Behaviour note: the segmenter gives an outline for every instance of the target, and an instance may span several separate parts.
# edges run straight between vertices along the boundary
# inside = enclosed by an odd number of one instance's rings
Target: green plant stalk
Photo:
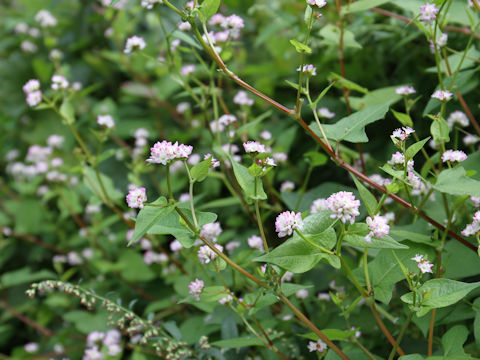
[[[350,360],[341,350],[318,329],[302,312],[295,307],[283,293],[277,294],[277,295],[285,305],[287,305],[302,322],[316,334],[338,355],[345,360]],[[199,238],[213,251],[226,262],[236,270],[258,285],[270,291],[271,287],[261,280],[257,278],[244,269],[233,261],[227,256],[216,248],[213,244],[200,235]],[[178,207],[175,207],[175,209],[185,222],[190,229],[194,231],[194,226]]]
[[[335,253],[337,256],[341,256],[341,248],[343,240],[343,238],[345,234],[345,225],[342,221],[341,224],[340,234],[337,240],[336,250]]]
[[[334,255],[335,253],[313,242],[307,238],[297,229],[295,229],[295,231],[301,238],[312,246],[317,248],[328,254]]]
[[[368,268],[368,248],[365,248],[363,258],[363,265],[366,283],[367,287],[367,291],[369,295],[372,293],[372,287],[370,281],[369,273]]]
[[[166,166],[167,176],[167,186],[168,190],[169,202],[172,203],[175,201],[173,195],[171,183],[170,166],[170,165],[168,162]]]
[[[260,213],[259,205],[259,201],[257,198],[255,201],[255,207],[257,222],[259,229],[263,242],[264,248],[267,254],[268,252],[269,254],[269,249],[267,241],[264,230],[262,219]]]
[[[193,191],[193,186],[195,182],[191,175],[190,170],[186,162],[186,160],[183,161],[189,180],[189,198],[190,208],[195,227],[197,229],[199,227],[195,212],[194,206]]]
[[[399,345],[409,324],[414,313],[413,311],[410,311],[409,315],[407,319],[404,324],[403,324],[399,334],[396,340],[396,342],[388,358],[388,360],[393,360],[396,353]]]

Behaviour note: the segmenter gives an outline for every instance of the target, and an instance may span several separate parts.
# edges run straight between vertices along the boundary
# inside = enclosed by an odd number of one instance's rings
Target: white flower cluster
[[[175,159],[186,159],[192,154],[193,147],[189,145],[179,144],[176,141],[173,145],[171,142],[165,141],[155,143],[151,149],[151,157],[145,161],[152,163],[159,163],[165,165]]]
[[[360,215],[359,210],[360,205],[360,201],[355,199],[353,193],[344,191],[340,191],[331,195],[327,200],[327,205],[329,210],[334,213],[329,217],[339,219],[344,223],[349,222],[353,224],[356,216]]]
[[[113,329],[105,332],[94,331],[88,334],[87,339],[87,347],[84,353],[83,360],[100,360],[104,358],[103,348],[106,348],[106,354],[109,356],[117,356],[122,352],[121,341],[122,335],[117,329]]]
[[[42,99],[42,93],[40,89],[40,84],[39,80],[35,79],[31,79],[23,86],[23,90],[26,96],[26,100],[27,104],[31,107],[34,107],[41,103]]]

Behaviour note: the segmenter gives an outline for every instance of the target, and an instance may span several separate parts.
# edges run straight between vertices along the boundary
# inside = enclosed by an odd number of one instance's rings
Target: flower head
[[[31,79],[23,86],[23,90],[26,95],[39,90],[40,88],[40,84],[39,80],[35,79]]]
[[[164,141],[155,143],[151,149],[151,153],[150,158],[145,161],[152,163],[159,163],[165,165],[175,159],[185,159],[189,157],[193,151],[193,147],[188,145],[180,144],[179,146],[178,142],[172,143],[165,140]]]
[[[324,198],[321,198],[314,200],[311,206],[310,211],[311,214],[320,213],[318,212],[322,211],[328,210],[328,204],[326,199]]]
[[[222,305],[228,304],[229,303],[233,301],[233,296],[229,294],[228,295],[218,300],[218,302]]]
[[[478,233],[480,232],[480,211],[477,211],[474,216],[471,224],[468,224],[462,232],[463,236],[474,236]]]
[[[313,352],[315,351],[322,352],[326,350],[327,349],[327,345],[320,339],[318,339],[317,342],[310,341],[308,345],[308,348],[309,352]]]
[[[293,182],[289,181],[286,181],[282,183],[280,187],[280,192],[284,193],[285,192],[290,192],[294,190],[295,188],[295,184]]]
[[[126,200],[129,207],[132,208],[138,208],[142,209],[143,207],[143,203],[147,201],[146,191],[147,190],[143,187],[139,188],[135,188],[129,191],[128,195],[126,196]]]
[[[460,111],[453,111],[449,116],[447,120],[447,123],[449,126],[451,128],[457,124],[462,127],[466,127],[470,124],[468,118],[464,112]]]
[[[309,75],[310,76],[317,76],[316,69],[312,64],[306,64],[302,67],[301,65],[298,69],[297,67],[297,71],[301,71],[305,74]]]
[[[195,71],[195,65],[191,64],[190,65],[186,65],[181,68],[180,72],[182,76],[187,76],[191,74]]]
[[[471,134],[467,135],[463,138],[463,141],[466,146],[467,144],[467,146],[476,144],[480,139],[477,136],[473,135],[469,135]]]
[[[344,224],[348,221],[353,224],[356,216],[360,215],[359,210],[360,205],[360,201],[355,199],[354,193],[344,191],[340,191],[331,195],[327,200],[327,205],[329,210],[334,213],[329,217],[340,219]]]
[[[206,245],[200,247],[197,254],[199,259],[202,264],[207,264],[214,260],[216,257],[216,253]],[[224,251],[222,246],[218,244],[214,244],[214,245],[220,252]]]
[[[321,8],[327,5],[326,1],[324,0],[306,0],[307,4],[311,6],[316,6],[320,8]]]
[[[335,117],[335,113],[330,111],[328,108],[324,107],[318,109],[318,114],[321,118],[325,118],[330,119],[334,117]]]
[[[52,80],[51,88],[54,90],[66,89],[69,85],[69,83],[64,76],[60,75],[53,75],[51,80]]]
[[[369,234],[365,236],[365,241],[371,242],[372,237],[381,239],[384,235],[388,235],[390,228],[388,224],[388,219],[378,214],[373,217],[367,217],[366,222],[370,230]]]
[[[302,230],[303,228],[303,221],[300,213],[296,213],[292,211],[287,211],[282,213],[277,216],[275,224],[276,228],[276,233],[277,231],[279,237],[283,237],[292,235],[292,234],[295,229]]]
[[[26,102],[30,107],[34,107],[36,106],[42,102],[42,93],[39,89],[38,91],[32,92],[28,94],[27,93]]]
[[[399,152],[397,152],[392,155],[391,159],[387,163],[395,167],[402,168],[403,170],[405,163],[405,159],[403,154]],[[413,170],[414,162],[413,160],[409,160],[407,163],[407,170]]]
[[[446,90],[436,90],[431,96],[431,98],[434,98],[440,101],[445,102],[449,101],[453,95],[452,93]]]
[[[264,250],[263,241],[261,237],[257,235],[253,235],[247,239],[247,242],[250,248],[255,249],[261,250],[262,251]]]
[[[461,162],[467,159],[468,156],[462,151],[460,150],[448,150],[443,153],[441,157],[443,162],[448,162],[446,161],[453,162]]]
[[[57,25],[57,20],[48,10],[42,9],[36,14],[34,19],[39,23],[41,27],[45,28],[48,27],[52,27]]]
[[[107,114],[108,115],[98,115],[97,120],[97,124],[101,126],[103,126],[107,128],[112,128],[115,126],[115,122],[112,116]]]
[[[409,135],[415,132],[415,130],[414,130],[409,127],[403,127],[397,129],[392,133],[391,137],[399,140],[400,141],[405,141],[407,138],[408,140]]]
[[[142,50],[146,47],[146,43],[143,38],[135,35],[127,39],[124,51],[124,53],[129,54],[137,50]]]
[[[407,96],[411,94],[417,93],[416,92],[416,91],[413,87],[409,86],[400,86],[395,89],[395,91],[398,95]]]
[[[241,90],[237,92],[238,93],[234,96],[233,101],[234,103],[238,105],[248,106],[252,106],[254,102],[254,100],[248,97],[248,95],[246,91]]]
[[[202,292],[204,287],[204,283],[203,281],[196,278],[194,282],[193,280],[189,285],[188,287],[189,289],[189,294],[193,295],[194,298],[198,301],[200,301],[200,295]]]
[[[420,17],[422,21],[429,22],[435,19],[438,12],[439,11],[434,3],[431,4],[427,2],[424,6],[421,6],[420,11],[421,9]]]
[[[266,150],[265,145],[255,141],[249,141],[245,143],[243,143],[244,150],[245,148],[245,152],[250,153],[266,153]]]
[[[163,4],[163,1],[161,0],[142,0],[141,2],[141,6],[146,9],[149,10],[151,10],[155,4]]]
[[[418,263],[418,267],[422,273],[431,273],[433,272],[431,268],[433,267],[433,264],[426,260],[423,260]]]
[[[217,237],[221,234],[223,230],[222,229],[219,222],[215,222],[213,223],[208,223],[202,226],[202,228],[200,232],[200,235],[206,239],[206,240],[215,242],[217,241]]]

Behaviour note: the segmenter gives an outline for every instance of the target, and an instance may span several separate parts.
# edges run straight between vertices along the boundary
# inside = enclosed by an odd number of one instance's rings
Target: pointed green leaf
[[[306,53],[309,54],[312,52],[311,48],[304,44],[300,42],[295,39],[291,39],[290,42],[295,48],[297,52],[302,54]]]
[[[327,138],[339,141],[346,141],[356,143],[368,142],[368,138],[365,132],[365,127],[369,124],[381,119],[383,119],[389,108],[389,103],[386,103],[366,108],[344,118],[332,125],[326,124],[322,126],[326,134]],[[314,128],[315,133],[321,135],[319,130]]]
[[[408,114],[398,112],[392,109],[391,110],[395,117],[402,125],[410,127],[413,127],[413,122],[411,118]]]
[[[154,205],[166,205],[162,207],[156,206],[149,206],[147,205],[142,208],[137,216],[134,233],[131,239],[128,244],[129,247],[133,242],[138,240],[142,237],[161,219],[171,213],[174,209],[174,205],[168,205],[165,197],[160,197],[151,204]]]
[[[353,175],[353,179],[361,197],[365,205],[370,216],[372,216],[376,214],[376,210],[378,206],[378,203],[373,194],[354,176]]]
[[[199,9],[202,15],[205,22],[207,21],[217,12],[220,5],[220,0],[204,0]]]
[[[334,82],[335,87],[340,88],[340,89],[345,88],[367,94],[369,93],[368,89],[361,86],[335,73],[331,72],[328,77],[328,81],[333,82]]]
[[[446,169],[441,172],[434,187],[437,190],[441,192],[446,193],[453,195],[464,195],[480,197],[480,181],[472,179],[466,176],[466,170],[461,166],[457,166],[450,169]]]
[[[252,176],[247,168],[233,160],[229,155],[229,158],[233,168],[235,177],[248,198],[255,200],[263,200],[267,199],[267,195],[264,191],[261,179],[257,177]]]
[[[207,176],[211,165],[211,161],[212,157],[210,156],[209,158],[200,162],[191,168],[190,172],[192,177],[194,181],[198,182],[202,182]]]
[[[424,139],[417,142],[413,144],[407,148],[406,153],[408,159],[413,159],[414,156],[423,148],[425,144],[430,138],[431,137],[428,137]]]

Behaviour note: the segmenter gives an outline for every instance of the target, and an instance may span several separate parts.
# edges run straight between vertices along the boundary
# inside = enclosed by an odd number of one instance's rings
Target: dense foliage
[[[330,359],[480,359],[480,180],[479,71],[480,7],[479,0],[397,0],[257,0],[170,0],[7,0],[0,3],[0,128],[2,176],[0,183],[0,358],[8,359]]]

